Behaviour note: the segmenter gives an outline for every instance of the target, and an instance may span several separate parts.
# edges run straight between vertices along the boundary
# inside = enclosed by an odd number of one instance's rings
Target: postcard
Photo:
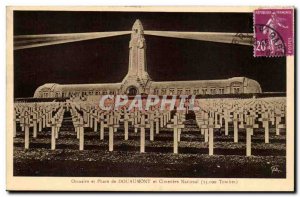
[[[251,7],[112,7],[66,7],[37,7],[12,6],[7,9],[7,190],[13,191],[184,191],[235,192],[239,191],[294,192],[295,153],[294,138],[294,50],[294,7]]]

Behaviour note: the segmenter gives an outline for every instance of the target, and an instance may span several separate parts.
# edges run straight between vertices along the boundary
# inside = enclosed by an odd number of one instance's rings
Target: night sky
[[[220,79],[243,76],[259,81],[264,92],[279,92],[286,91],[286,77],[285,58],[253,58],[253,47],[201,41],[150,36],[149,36],[146,35],[148,71],[153,81]],[[120,82],[127,73],[130,35],[120,36],[56,45],[14,51],[14,98],[32,97],[36,88],[46,83],[61,83],[65,84],[82,83],[93,83]],[[64,33],[71,33],[111,31],[126,31],[131,30],[133,24],[136,19],[140,19],[145,30],[172,31],[197,31],[220,32],[252,32],[252,13],[244,13],[240,14],[234,13],[168,13],[102,12],[76,12],[14,11],[14,35]]]

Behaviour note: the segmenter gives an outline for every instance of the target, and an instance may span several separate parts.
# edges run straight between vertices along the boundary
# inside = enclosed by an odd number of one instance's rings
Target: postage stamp
[[[293,24],[294,16],[293,9],[259,9],[254,11],[254,57],[265,57],[288,56],[294,54],[294,35]]]

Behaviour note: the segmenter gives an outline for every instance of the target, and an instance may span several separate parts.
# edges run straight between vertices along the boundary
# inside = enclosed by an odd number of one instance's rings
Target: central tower
[[[141,21],[137,19],[134,24],[132,28],[131,39],[129,43],[129,59],[128,72],[127,74],[123,80],[122,91],[127,94],[134,94],[149,93],[148,87],[151,80],[150,76],[147,72],[146,51],[146,44],[144,36],[144,32],[143,27]]]

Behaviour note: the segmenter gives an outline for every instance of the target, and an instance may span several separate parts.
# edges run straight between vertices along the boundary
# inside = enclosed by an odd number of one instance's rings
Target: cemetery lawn
[[[210,156],[206,154],[192,154],[188,153],[180,154],[173,154],[171,149],[170,152],[147,152],[147,145],[146,148],[146,153],[140,153],[138,149],[136,151],[118,150],[110,152],[103,149],[97,150],[85,150],[81,151],[72,149],[65,149],[49,150],[49,148],[31,148],[25,151],[23,147],[14,147],[14,176],[68,176],[105,177],[200,177],[227,178],[284,178],[286,173],[286,157],[278,155],[268,156],[256,156],[246,157],[243,155],[217,155]]]

